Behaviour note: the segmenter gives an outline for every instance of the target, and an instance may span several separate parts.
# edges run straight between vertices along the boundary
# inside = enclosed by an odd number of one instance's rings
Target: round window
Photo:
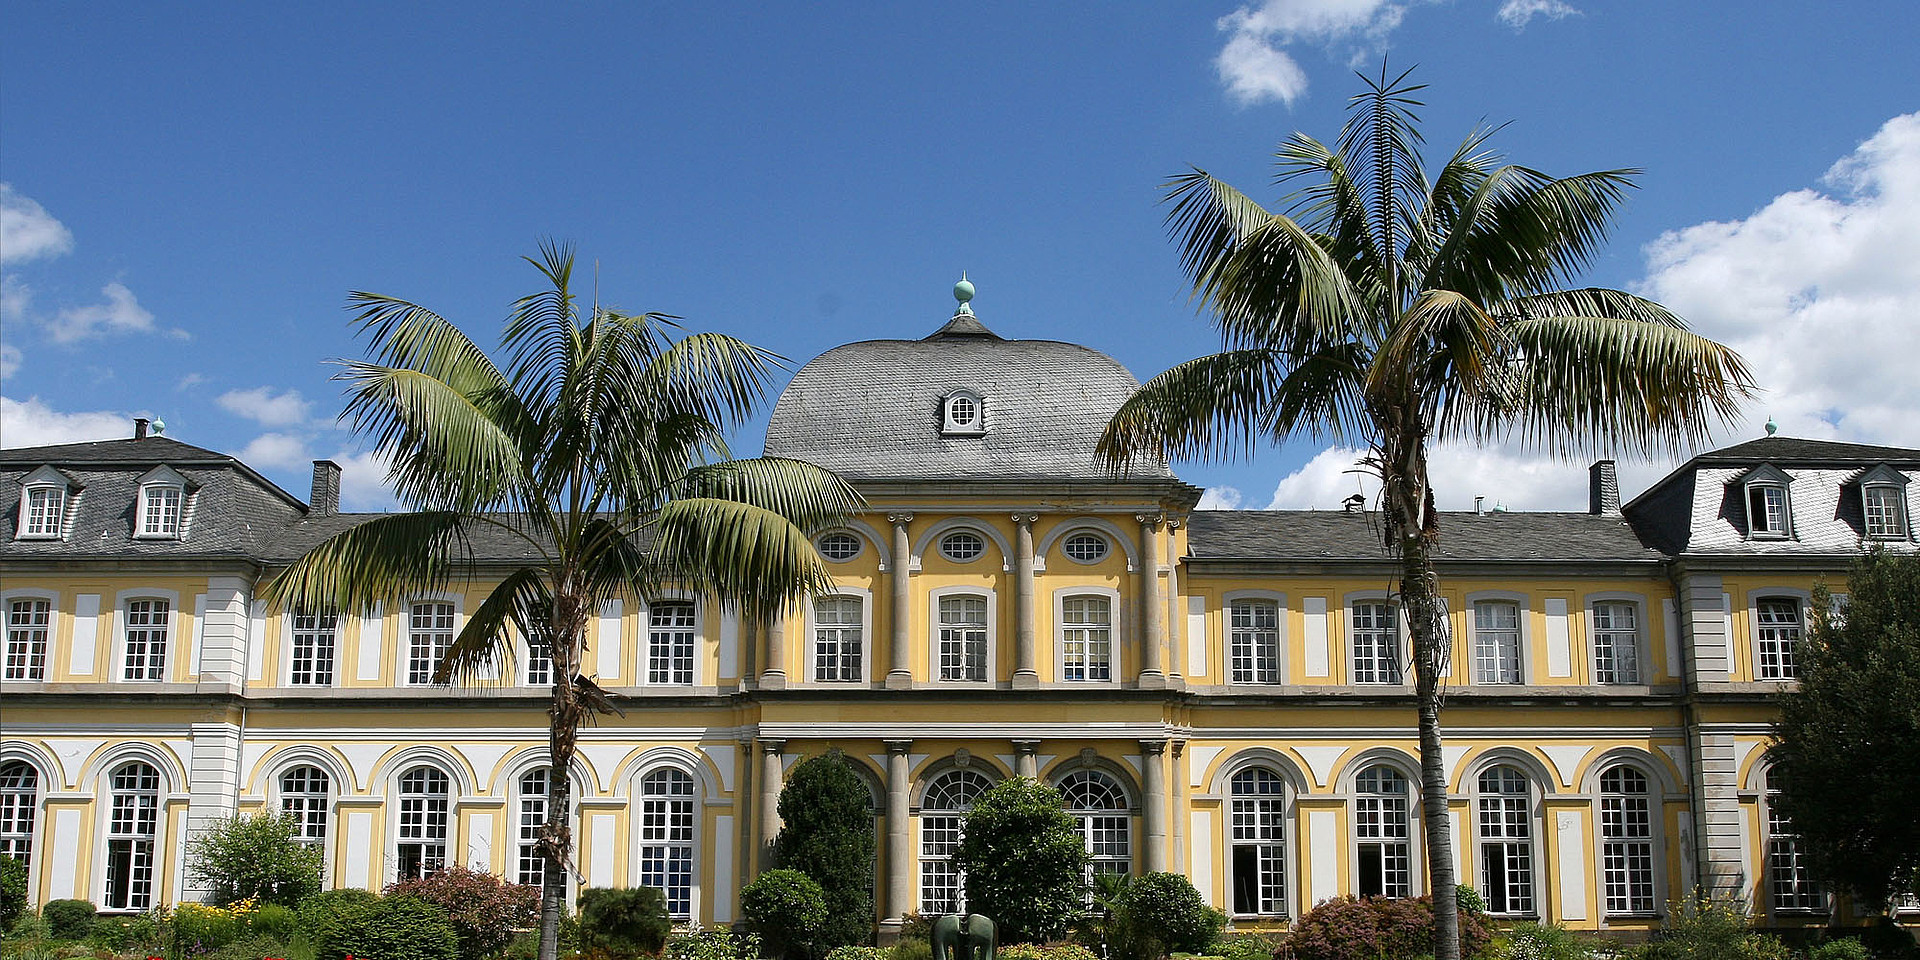
[[[977,414],[977,408],[975,403],[970,397],[959,396],[951,399],[949,406],[949,419],[955,426],[965,426],[970,425],[975,421]]]
[[[940,550],[948,559],[958,562],[970,561],[980,556],[984,551],[984,542],[981,536],[969,531],[959,531],[946,535],[940,542]]]
[[[1066,556],[1081,563],[1093,563],[1106,558],[1109,552],[1109,542],[1102,536],[1092,533],[1078,533],[1070,536],[1063,542],[1062,549]]]
[[[843,561],[853,558],[861,552],[862,546],[860,538],[852,534],[843,532],[828,533],[819,539],[817,546],[822,556],[832,561]]]

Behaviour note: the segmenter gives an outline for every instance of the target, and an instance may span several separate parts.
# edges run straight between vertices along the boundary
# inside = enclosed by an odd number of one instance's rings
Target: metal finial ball
[[[156,418],[151,423],[151,433],[156,436],[164,434],[166,426],[163,420]]]
[[[1779,429],[1776,421],[1770,416],[1769,420],[1766,422],[1765,427],[1766,434],[1770,437],[1775,435]]]
[[[953,294],[956,300],[962,303],[968,303],[975,296],[975,286],[968,280],[964,278],[953,286]]]

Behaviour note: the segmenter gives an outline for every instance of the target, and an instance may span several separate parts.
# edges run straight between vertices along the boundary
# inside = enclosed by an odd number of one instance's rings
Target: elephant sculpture
[[[977,914],[944,915],[935,921],[931,938],[933,960],[996,960],[997,948],[997,933],[995,925],[989,918]]]

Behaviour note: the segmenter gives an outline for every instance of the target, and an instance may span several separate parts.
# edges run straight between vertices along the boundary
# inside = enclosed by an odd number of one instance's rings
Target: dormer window
[[[186,498],[186,479],[171,468],[162,465],[140,479],[135,530],[135,537],[146,539],[179,539],[183,527]]]
[[[1849,482],[1860,490],[1865,535],[1871,540],[1907,540],[1910,534],[1906,504],[1906,489],[1909,479],[1905,474],[1883,463],[1863,471]]]
[[[1747,472],[1738,479],[1744,488],[1749,539],[1785,539],[1792,536],[1792,518],[1789,488],[1792,478],[1776,467],[1764,464]]]
[[[63,536],[70,499],[71,482],[64,474],[50,466],[42,466],[28,475],[22,483],[21,501],[16,535],[16,539],[57,539]]]
[[[984,398],[979,394],[970,390],[958,390],[942,399],[942,425],[941,432],[945,435],[978,435],[984,433],[986,412]]]

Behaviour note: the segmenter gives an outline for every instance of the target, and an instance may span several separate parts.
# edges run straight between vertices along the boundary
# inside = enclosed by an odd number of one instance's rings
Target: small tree
[[[260,902],[293,906],[320,890],[323,852],[298,840],[299,821],[297,817],[263,814],[218,820],[208,831],[188,843],[188,871],[209,886],[213,902],[224,906],[249,897]]]
[[[827,900],[820,885],[804,873],[789,869],[772,869],[764,872],[741,891],[741,908],[749,930],[758,935],[773,958],[812,957],[818,942],[818,932],[828,916]]]
[[[438,906],[445,911],[455,931],[463,960],[483,960],[496,954],[512,940],[516,930],[528,927],[539,919],[540,890],[530,885],[512,884],[493,874],[455,864],[426,877],[392,883],[385,889],[388,895],[412,895]]]
[[[672,927],[663,891],[653,887],[627,888],[588,888],[581,891],[579,897],[580,913],[579,924],[581,944],[591,952],[602,952],[619,957],[660,954]]]
[[[1012,778],[991,788],[976,801],[966,818],[955,860],[965,874],[965,890],[969,910],[992,918],[1003,942],[1041,942],[1059,937],[1083,912],[1087,889],[1084,873],[1090,858],[1073,818],[1065,812],[1061,794],[1054,788],[1030,778]]]
[[[1771,785],[1779,788],[1778,809],[1792,822],[1813,873],[1845,889],[1873,908],[1885,908],[1891,897],[1920,885],[1920,819],[1914,816],[1913,799],[1920,794],[1920,555],[1889,553],[1877,547],[1852,564],[1844,616],[1834,616],[1831,595],[1823,583],[1815,592],[1811,632],[1798,651],[1801,688],[1785,698],[1776,724]]]
[[[774,862],[780,867],[801,872],[819,884],[827,904],[827,916],[817,929],[817,945],[824,949],[870,942],[873,925],[872,887],[874,882],[875,831],[869,790],[840,751],[834,750],[796,765],[779,795],[778,808],[783,826],[774,843]]]

